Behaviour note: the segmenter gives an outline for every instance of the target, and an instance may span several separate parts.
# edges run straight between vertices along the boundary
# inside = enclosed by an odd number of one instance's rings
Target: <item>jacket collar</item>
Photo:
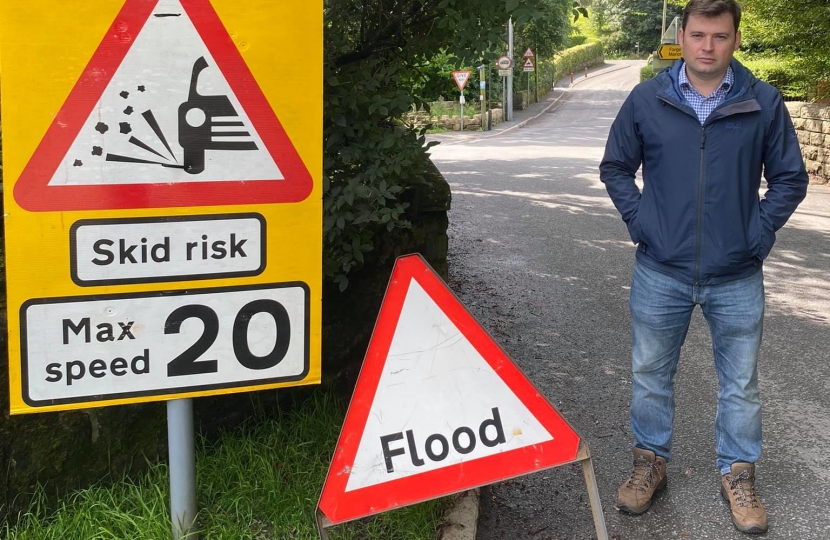
[[[730,64],[734,75],[735,81],[725,99],[725,102],[735,100],[754,99],[755,97],[752,87],[754,83],[757,79],[737,60],[733,58]],[[658,76],[661,88],[657,95],[674,102],[677,106],[682,106],[684,102],[679,86],[680,70],[684,68],[685,62],[681,60],[677,62],[670,68],[661,72]]]

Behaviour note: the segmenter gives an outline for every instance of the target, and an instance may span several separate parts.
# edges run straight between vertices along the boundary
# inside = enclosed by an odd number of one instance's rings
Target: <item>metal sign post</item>
[[[465,105],[464,89],[470,77],[472,72],[467,70],[461,71],[453,71],[452,74],[454,80],[460,92],[460,103],[461,111],[460,115],[461,125],[461,132],[464,128],[464,103]]]
[[[173,540],[198,540],[196,533],[192,532],[197,512],[196,487],[196,471],[194,433],[193,399],[178,399],[167,401],[168,444],[170,487],[170,498]]]
[[[513,74],[512,69],[507,77],[506,104],[506,108],[507,114],[505,120],[510,122],[513,118]],[[512,68],[512,60],[514,51],[513,44],[514,34],[513,30],[512,16],[508,22],[508,51],[507,56],[509,56],[511,60],[511,66]]]

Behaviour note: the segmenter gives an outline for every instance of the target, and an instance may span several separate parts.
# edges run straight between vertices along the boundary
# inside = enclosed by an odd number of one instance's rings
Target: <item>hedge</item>
[[[648,80],[654,77],[656,73],[652,65],[648,64],[640,69],[640,82]]]
[[[544,59],[539,61],[538,69],[540,78],[550,81],[558,80],[566,76],[572,72],[577,72],[580,70],[595,64],[598,58],[601,64],[603,57],[603,44],[599,42],[593,42],[566,49],[558,53],[552,58]]]

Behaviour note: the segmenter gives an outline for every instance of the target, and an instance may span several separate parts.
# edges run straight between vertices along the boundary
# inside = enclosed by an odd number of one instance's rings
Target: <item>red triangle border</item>
[[[395,265],[325,483],[318,508],[333,525],[511,478],[576,461],[580,443],[578,434],[534,386],[481,326],[420,255],[410,255],[399,258]],[[554,437],[552,441],[513,450],[347,492],[348,472],[356,456],[410,284],[414,278],[527,408]]]
[[[179,0],[283,175],[284,179],[266,179],[249,181],[229,180],[225,181],[75,186],[71,185],[49,186],[49,182],[120,65],[159,0],[127,0],[98,47],[15,184],[14,197],[21,207],[30,211],[64,211],[209,206],[301,202],[311,194],[313,179],[209,0]]]

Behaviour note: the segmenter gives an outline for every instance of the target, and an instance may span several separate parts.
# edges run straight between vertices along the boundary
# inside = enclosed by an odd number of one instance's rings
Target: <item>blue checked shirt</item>
[[[703,97],[691,84],[687,78],[685,65],[679,71],[679,85],[684,97],[697,115],[702,126],[708,117],[714,110],[719,105],[723,102],[727,94],[734,83],[734,74],[730,65],[726,74],[717,90],[707,97]]]

